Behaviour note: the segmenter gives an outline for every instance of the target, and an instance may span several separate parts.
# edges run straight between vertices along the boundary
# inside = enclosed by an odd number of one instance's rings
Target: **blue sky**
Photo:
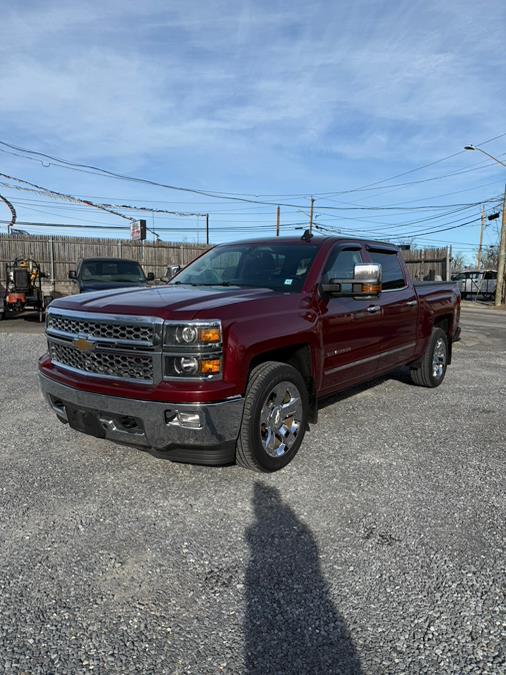
[[[166,183],[228,193],[264,195],[263,201],[299,204],[301,209],[282,207],[283,232],[290,229],[287,223],[306,222],[309,195],[316,195],[315,213],[321,226],[413,241],[413,233],[453,226],[479,217],[479,206],[457,212],[457,206],[492,199],[503,191],[506,171],[478,153],[464,152],[437,164],[365,190],[346,192],[411,170],[506,132],[504,35],[506,6],[503,0],[387,1],[360,0],[353,2],[174,1],[28,2],[3,7],[0,28],[1,140],[68,159]],[[175,210],[209,212],[213,242],[274,231],[275,206],[227,201],[76,172],[0,152],[0,171],[63,192]],[[125,225],[119,218],[14,189],[4,178],[0,191],[15,203],[19,220],[37,222]],[[203,218],[148,217],[165,239],[202,240]],[[468,253],[478,238],[479,223],[415,237],[417,243],[449,242]],[[504,136],[482,147],[505,159],[506,140]],[[492,242],[497,232],[491,224],[485,239]],[[420,205],[441,207],[432,211],[416,209]],[[387,210],[400,204],[406,211]]]

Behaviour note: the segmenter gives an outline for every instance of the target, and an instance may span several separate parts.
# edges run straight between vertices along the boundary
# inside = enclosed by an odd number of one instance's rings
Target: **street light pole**
[[[503,304],[502,299],[503,295],[505,267],[506,251],[506,185],[505,188],[502,212],[502,223],[500,236],[498,256],[497,277],[495,300],[495,306],[500,306]],[[478,147],[471,145],[465,145],[464,150],[478,151],[490,158],[497,163],[505,168],[506,168],[506,163]]]
[[[466,145],[464,148],[465,150],[478,151],[490,158],[501,165],[506,168],[506,163],[501,160],[500,160],[492,155],[481,148],[473,145]]]

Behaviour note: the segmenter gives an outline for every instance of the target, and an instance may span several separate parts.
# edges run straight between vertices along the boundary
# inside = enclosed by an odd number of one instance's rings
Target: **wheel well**
[[[303,377],[306,384],[309,396],[310,407],[309,412],[309,422],[317,423],[317,406],[316,395],[312,370],[312,358],[310,346],[304,343],[303,345],[295,345],[262,353],[254,357],[250,364],[249,372],[258,365],[267,361],[276,361],[290,365],[297,369]]]
[[[435,319],[434,323],[434,327],[441,328],[449,337],[450,333],[450,328],[452,321],[452,315],[445,315],[444,316],[440,316]]]
[[[452,315],[438,316],[434,322],[434,327],[441,328],[446,334],[448,338],[448,365],[450,365],[452,360],[452,341],[450,338],[450,330],[452,323],[453,319]]]

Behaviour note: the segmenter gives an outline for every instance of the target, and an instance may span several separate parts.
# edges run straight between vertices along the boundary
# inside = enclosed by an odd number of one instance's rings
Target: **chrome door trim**
[[[363,364],[403,351],[414,348],[416,346],[416,342],[412,342],[404,346],[393,349],[379,353],[379,354],[362,359],[345,364],[329,370],[324,371],[325,376]]]

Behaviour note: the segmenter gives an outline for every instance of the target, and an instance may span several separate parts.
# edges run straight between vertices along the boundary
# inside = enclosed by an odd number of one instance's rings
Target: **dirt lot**
[[[200,673],[484,673],[504,673],[500,644],[504,608],[501,581],[504,570],[504,451],[506,447],[506,313],[470,306],[463,313],[463,340],[455,347],[454,362],[442,387],[434,391],[413,387],[402,372],[326,404],[293,464],[274,476],[257,475],[234,467],[210,468],[169,463],[142,452],[79,435],[57,421],[41,401],[36,384],[36,358],[45,348],[39,324],[22,319],[3,323],[0,328],[1,406],[0,415],[0,673]]]

